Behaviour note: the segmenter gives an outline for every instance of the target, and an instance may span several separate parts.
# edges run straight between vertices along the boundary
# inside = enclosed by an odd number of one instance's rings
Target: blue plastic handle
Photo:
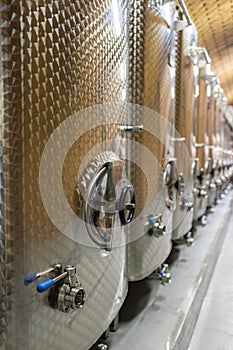
[[[25,275],[24,281],[24,285],[28,285],[32,282],[37,279],[37,274],[35,273],[31,273],[33,274],[30,274],[26,276]]]
[[[47,280],[37,285],[37,290],[39,293],[43,293],[44,292],[54,285],[54,280],[52,279],[48,279],[50,280]]]

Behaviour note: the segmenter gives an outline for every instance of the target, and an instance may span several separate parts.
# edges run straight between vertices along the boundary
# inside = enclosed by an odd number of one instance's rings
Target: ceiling
[[[186,0],[185,3],[192,19],[197,28],[199,41],[199,46],[203,46],[207,48],[209,54],[212,60],[212,69],[218,77],[220,79],[221,85],[228,100],[228,103],[233,105],[233,0]]]

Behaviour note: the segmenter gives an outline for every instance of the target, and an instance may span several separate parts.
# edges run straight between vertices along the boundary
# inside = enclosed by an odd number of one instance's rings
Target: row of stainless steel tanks
[[[226,116],[228,106],[218,79],[211,70],[211,60],[205,48],[198,46],[198,34],[183,1],[161,0],[9,0],[1,3],[1,196],[1,248],[0,330],[0,350],[89,349],[116,318],[127,294],[128,281],[137,281],[151,275],[165,283],[169,282],[170,275],[164,262],[170,253],[173,241],[193,244],[192,228],[199,221],[205,225],[207,211],[212,210],[229,184],[232,176],[232,128]]]

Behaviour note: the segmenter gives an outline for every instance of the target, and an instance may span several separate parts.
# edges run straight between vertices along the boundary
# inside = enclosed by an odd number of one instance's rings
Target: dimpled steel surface
[[[194,126],[196,122],[197,114],[197,96],[196,94],[198,82],[198,77],[196,72],[195,74],[195,67],[189,55],[189,51],[190,47],[197,47],[197,34],[194,26],[189,26],[182,31],[176,33],[176,65],[177,69],[176,74],[176,128],[179,137],[185,137],[185,143],[175,143],[175,156],[177,160],[178,173],[183,173],[185,183],[184,192],[181,196],[177,192],[177,206],[173,216],[173,226],[172,239],[179,239],[192,229],[193,208],[188,209],[183,204],[186,199],[193,202],[193,197],[194,177],[192,173],[192,162],[195,157],[195,149]]]
[[[86,247],[68,239],[52,224],[44,209],[40,195],[38,182],[40,161],[44,147],[53,131],[67,118],[87,107],[106,102],[120,102],[127,98],[127,81],[125,72],[128,58],[126,22],[127,16],[127,1],[93,1],[89,2],[69,0],[22,0],[3,3],[2,17],[5,22],[1,31],[4,48],[9,61],[2,64],[3,74],[6,80],[3,86],[4,112],[1,117],[4,132],[5,156],[3,160],[6,179],[4,185],[5,198],[1,204],[4,208],[4,222],[2,222],[1,249],[2,284],[1,295],[1,332],[3,348],[9,350],[36,349],[72,349],[87,350],[105,330],[117,313],[126,296],[127,284],[125,276],[125,246],[115,248],[110,252]],[[27,286],[23,286],[23,279],[26,274],[46,269],[56,262],[76,265],[78,276],[86,292],[87,298],[83,309],[66,314],[50,308],[47,301],[48,294],[38,294],[35,289],[36,283]],[[63,177],[63,189],[69,203],[80,209],[81,201],[77,198],[75,204],[73,199],[78,179],[78,168],[82,159],[90,149],[95,156],[94,146],[98,143],[116,136],[116,128],[109,126],[111,122],[119,123],[119,116],[112,113],[107,126],[102,126],[83,135],[73,146],[64,162]],[[17,222],[16,212],[20,214],[21,221]],[[83,121],[78,119],[82,131]],[[59,200],[53,192],[54,200]],[[80,234],[87,234],[85,230]]]
[[[165,119],[153,119],[153,113],[152,111],[151,125],[144,125],[146,130],[139,134],[131,136],[138,142],[151,151],[158,163],[151,163],[151,170],[157,169],[156,175],[154,179],[153,189],[147,186],[146,176],[150,176],[152,174],[145,174],[135,166],[131,174],[131,180],[134,186],[137,206],[137,215],[143,207],[147,196],[150,191],[154,190],[157,195],[147,214],[142,217],[140,222],[137,227],[138,232],[140,231],[142,237],[133,242],[128,245],[128,276],[129,280],[138,280],[147,276],[155,270],[168,256],[171,248],[170,237],[171,239],[171,223],[172,213],[165,206],[165,200],[164,189],[162,181],[164,166],[166,159],[174,153],[172,147],[169,143],[169,135],[171,131],[164,121],[173,122],[174,114],[174,103],[172,97],[172,89],[173,83],[171,70],[172,68],[169,64],[169,56],[174,48],[173,33],[169,25],[172,24],[174,12],[174,4],[173,2],[160,7],[159,12],[154,1],[130,1],[130,72],[129,77],[131,90],[132,102],[145,106],[161,115]],[[146,226],[148,222],[148,216],[158,214],[163,211],[163,221],[167,226],[167,235],[158,238],[151,236],[146,232]],[[154,127],[154,123],[157,123],[156,127],[160,134],[164,136],[163,142],[161,142],[147,131]],[[134,124],[139,125],[144,123],[143,115],[139,115],[135,112]],[[139,152],[134,155],[136,159],[144,156]]]

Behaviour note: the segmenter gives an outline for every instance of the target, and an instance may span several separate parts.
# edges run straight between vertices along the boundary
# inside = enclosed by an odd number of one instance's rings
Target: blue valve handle
[[[33,274],[30,274],[26,276],[25,275],[24,281],[24,285],[28,285],[32,282],[36,280],[39,276],[35,273],[31,273]]]
[[[56,282],[52,279],[49,279],[37,285],[37,288],[36,288],[39,293],[43,293],[44,292],[54,285],[55,283]]]

